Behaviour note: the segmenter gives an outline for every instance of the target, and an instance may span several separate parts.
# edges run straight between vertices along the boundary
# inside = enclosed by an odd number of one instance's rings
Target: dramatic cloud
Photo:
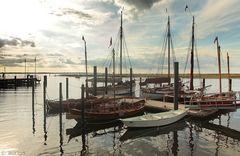
[[[0,48],[4,47],[5,45],[14,46],[19,46],[17,45],[21,46],[25,46],[30,45],[31,47],[35,47],[35,43],[31,41],[25,40],[20,39],[22,38],[12,37],[12,39],[0,39]]]
[[[124,13],[127,17],[128,18],[137,18],[140,14],[144,13],[144,11],[151,9],[151,8],[154,4],[159,2],[163,0],[116,0],[115,2],[117,6],[121,7],[120,8],[124,7]]]

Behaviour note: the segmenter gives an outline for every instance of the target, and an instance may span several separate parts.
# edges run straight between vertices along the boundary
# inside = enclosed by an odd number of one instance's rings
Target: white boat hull
[[[187,111],[188,109],[184,110],[179,110],[167,112],[153,114],[149,114],[141,116],[130,118],[125,119],[121,119],[121,120],[124,124],[126,126],[130,128],[145,127],[155,127],[168,125],[176,122],[181,119],[185,116],[187,115]]]
[[[120,87],[116,87],[115,90],[115,95],[130,95],[130,87],[128,86],[122,86]],[[104,87],[98,87],[97,90],[97,95],[105,95],[105,89]],[[107,94],[106,95],[114,95],[114,89],[113,87],[109,87],[107,91]],[[135,90],[136,84],[133,84],[132,89],[132,93],[135,93]],[[92,91],[93,93],[93,88]]]
[[[163,100],[164,96],[163,94],[154,93],[150,93],[144,92],[141,91],[141,97],[144,98],[150,99],[153,100]]]

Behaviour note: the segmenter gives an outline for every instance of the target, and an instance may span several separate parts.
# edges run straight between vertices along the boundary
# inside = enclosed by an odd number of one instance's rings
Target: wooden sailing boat
[[[142,87],[141,90],[141,96],[150,99],[163,100],[165,94],[172,93],[173,93],[173,85],[171,84],[170,71],[170,50],[171,46],[173,47],[171,40],[170,22],[170,18],[168,15],[167,30],[167,35],[165,40],[167,40],[168,41],[164,43],[167,44],[168,50],[168,76],[166,77],[147,78],[146,78],[144,82],[140,83],[140,86],[149,86],[147,85],[152,84],[156,85],[152,88],[148,87]],[[160,86],[155,86],[158,85]]]
[[[231,107],[231,106],[235,107],[240,106],[240,103],[236,103],[240,101],[237,101],[236,98],[236,93],[232,91],[231,90],[229,85],[229,91],[227,92],[222,92],[222,83],[221,78],[222,80],[221,73],[221,49],[219,44],[218,37],[216,37],[214,41],[214,43],[217,43],[217,52],[218,62],[219,80],[219,93],[214,93],[204,94],[196,96],[193,96],[190,102],[191,105],[195,105],[199,106],[194,108],[198,108],[205,109],[212,108],[221,109],[225,107]],[[230,73],[229,60],[229,56],[227,55],[228,73],[228,77],[230,80]]]
[[[119,68],[119,77],[117,77],[115,76],[114,84],[113,81],[113,77],[107,78],[108,83],[111,83],[111,85],[108,85],[107,88],[107,94],[106,92],[106,88],[105,86],[101,86],[97,87],[97,95],[106,95],[104,94],[111,95],[132,95],[135,91],[135,87],[136,85],[135,80],[133,80],[127,81],[129,80],[123,81],[123,53],[124,47],[123,40],[124,36],[123,31],[123,11],[121,11],[121,21],[119,35],[119,42],[120,40],[119,47],[119,53],[120,57],[119,62],[120,67]],[[92,86],[90,89],[89,87],[89,92],[92,94],[94,94],[94,89]],[[99,82],[103,82],[106,81],[105,79],[97,78],[98,83]],[[94,83],[94,80],[92,79],[88,80],[93,83],[92,84]],[[110,47],[112,44],[113,43],[110,43]],[[130,68],[130,72],[131,74],[131,70]],[[112,42],[112,38],[111,41],[109,42]]]
[[[133,116],[138,115],[143,112],[145,101],[146,100],[139,99],[132,97],[115,97],[115,70],[115,53],[114,48],[112,52],[113,56],[113,90],[114,96],[112,97],[108,97],[106,96],[101,99],[103,100],[98,102],[100,103],[92,103],[90,107],[86,108],[85,109],[84,113],[85,117],[89,122],[93,121],[112,120],[129,117]],[[75,109],[71,112],[75,115],[79,115],[80,120],[81,110],[77,110]]]
[[[142,86],[146,86],[150,84],[157,84],[160,86],[154,86],[153,88],[147,87],[142,87],[141,90],[141,96],[150,99],[161,100],[171,102],[173,101],[174,87],[172,82],[171,84],[170,70],[170,66],[171,60],[170,62],[171,52],[171,48],[174,56],[173,49],[173,47],[171,34],[170,25],[170,18],[168,15],[167,30],[167,35],[165,41],[166,41],[164,47],[168,47],[168,72],[167,77],[148,78],[142,83],[139,84]],[[183,83],[179,79],[179,98],[180,102],[184,100],[188,99],[196,92],[188,91],[187,90],[187,89]]]

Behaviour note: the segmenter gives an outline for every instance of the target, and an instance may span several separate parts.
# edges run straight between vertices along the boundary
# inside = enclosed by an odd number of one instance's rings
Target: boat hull
[[[155,127],[168,125],[176,122],[181,119],[185,116],[187,115],[187,110],[181,110],[183,111],[179,114],[170,116],[171,117],[164,118],[164,114],[163,116],[162,113],[158,113],[149,115],[149,118],[147,117],[148,115],[138,116],[139,120],[136,120],[136,118],[132,120],[130,119],[132,118],[127,119],[121,119],[121,120],[125,126],[129,127],[127,128],[132,128],[149,127]],[[140,118],[143,117],[142,119]]]

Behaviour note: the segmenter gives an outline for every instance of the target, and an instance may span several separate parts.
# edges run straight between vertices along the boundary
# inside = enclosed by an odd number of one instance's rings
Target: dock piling
[[[95,97],[97,94],[97,66],[94,66],[94,81],[93,86],[94,92],[93,93]]]
[[[205,86],[205,78],[203,78],[202,81],[202,87],[204,90]]]
[[[48,76],[44,75],[43,90],[43,103],[44,107],[43,108],[44,118],[44,122],[43,129],[44,127],[44,132],[45,136],[44,134],[45,142],[47,140],[47,136],[46,123],[46,110],[47,112],[46,108],[47,110],[46,105],[46,93],[47,81],[47,77]]]
[[[60,134],[62,131],[62,83],[59,83],[59,116],[60,130]]]
[[[69,80],[70,79],[66,78],[66,100],[68,100],[69,96]]]
[[[81,107],[82,111],[81,115],[82,121],[82,151],[86,151],[86,147],[85,142],[86,144],[85,131],[85,117],[84,112],[85,114],[84,98],[84,85],[82,85],[81,88]]]
[[[62,83],[59,83],[59,111],[60,109],[59,114],[59,131],[60,143],[60,147],[59,145],[60,149],[60,151],[63,155],[62,143],[63,144],[62,128],[62,102],[63,98],[62,93]]]
[[[178,89],[179,85],[178,87],[179,83],[179,63],[178,62],[174,62],[174,110],[178,110],[178,99],[179,87]]]
[[[232,79],[229,79],[229,92],[233,91],[232,90]]]
[[[108,94],[108,69],[109,68],[105,67],[105,94]]]
[[[141,86],[142,82],[142,77],[140,77],[140,84],[139,82],[140,86],[140,90],[142,88],[142,84]]]
[[[18,77],[14,76],[14,84],[15,90],[17,87],[17,78]]]
[[[133,87],[132,82],[133,84],[132,79],[132,68],[130,68],[130,96],[134,95],[133,94],[133,89],[132,91]]]
[[[33,135],[35,132],[35,109],[34,102],[35,104],[34,93],[34,89],[35,91],[34,85],[34,81],[33,76],[31,76],[32,86],[32,114],[33,128]],[[16,79],[16,75],[14,78]]]

